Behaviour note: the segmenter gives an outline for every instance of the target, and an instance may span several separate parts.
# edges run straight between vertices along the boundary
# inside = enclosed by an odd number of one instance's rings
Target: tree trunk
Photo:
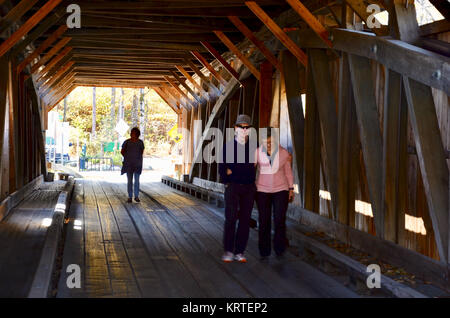
[[[138,126],[138,99],[136,94],[134,94],[133,99],[132,112],[131,116],[132,126],[133,128]]]
[[[95,138],[96,132],[96,87],[93,87],[93,91],[92,110],[92,138]]]
[[[140,106],[139,115],[139,125],[141,133],[141,139],[144,140],[145,130],[145,108],[144,93],[144,89],[142,88],[140,89],[139,108]]]
[[[114,87],[111,90],[111,111],[110,109],[111,117],[111,122],[113,126],[115,122],[115,107],[116,91]]]
[[[121,88],[121,91],[119,103],[118,120],[119,121],[120,119],[124,119],[124,90],[125,89]]]

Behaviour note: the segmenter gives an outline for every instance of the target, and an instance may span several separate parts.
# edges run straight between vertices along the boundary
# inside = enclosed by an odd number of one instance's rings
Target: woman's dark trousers
[[[273,211],[274,229],[274,237],[273,242],[275,253],[278,255],[282,255],[286,248],[286,212],[288,207],[289,195],[289,191],[279,191],[281,192],[272,193],[256,192],[256,199],[259,215],[259,249],[261,257],[268,257],[271,253],[271,223],[272,213]]]

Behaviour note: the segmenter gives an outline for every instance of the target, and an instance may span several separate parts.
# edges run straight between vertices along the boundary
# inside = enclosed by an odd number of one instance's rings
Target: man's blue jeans
[[[128,193],[128,197],[131,198],[133,197],[133,174],[134,176],[134,196],[135,198],[139,197],[139,189],[140,185],[139,181],[140,175],[139,173],[127,173],[127,177],[128,181],[127,183]]]

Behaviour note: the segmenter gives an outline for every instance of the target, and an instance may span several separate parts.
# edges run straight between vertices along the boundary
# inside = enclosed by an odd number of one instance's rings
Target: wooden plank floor
[[[9,214],[0,224],[0,297],[27,297],[40,257],[48,225],[43,219],[51,219],[53,211],[57,201],[58,195],[65,185],[65,181],[56,181],[52,183],[43,183],[39,188],[35,190],[15,208],[11,210]]]
[[[248,264],[234,263],[226,264],[221,261],[223,228],[223,211],[194,198],[172,189],[158,182],[141,184],[141,203],[127,203],[126,184],[89,180],[77,180],[71,207],[62,268],[57,297],[357,297],[357,295],[325,274],[305,263],[288,252],[284,260],[270,259],[264,262],[259,261],[257,245],[257,232],[252,229],[247,252]],[[68,275],[65,270],[69,264],[78,264],[81,269],[81,289],[68,289],[66,282]]]

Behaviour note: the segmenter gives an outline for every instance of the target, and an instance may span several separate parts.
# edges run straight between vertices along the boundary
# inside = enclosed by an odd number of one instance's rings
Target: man
[[[251,149],[248,135],[251,127],[251,118],[246,115],[239,115],[234,126],[235,132],[235,139],[225,144],[223,150],[223,162],[219,164],[219,170],[222,180],[225,185],[225,213],[224,236],[224,253],[221,259],[225,262],[231,262],[234,260],[243,263],[247,261],[244,255],[249,235],[249,227],[256,189],[255,182],[255,176],[254,153],[255,149]],[[236,232],[236,222],[238,224]]]

